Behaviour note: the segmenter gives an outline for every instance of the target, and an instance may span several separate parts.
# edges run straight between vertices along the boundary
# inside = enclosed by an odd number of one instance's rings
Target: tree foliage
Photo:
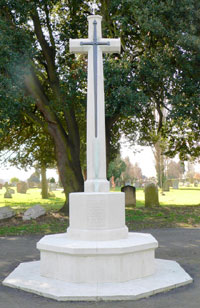
[[[103,37],[121,37],[122,45],[122,54],[105,56],[104,62],[105,76],[107,154],[107,161],[113,159],[119,151],[121,132],[126,135],[133,144],[136,140],[141,144],[155,145],[162,137],[166,142],[165,154],[173,156],[178,151],[184,159],[189,154],[198,156],[199,146],[199,107],[200,55],[199,51],[200,3],[196,0],[114,0],[110,1],[100,0],[98,13],[103,16]],[[82,167],[85,163],[86,143],[85,139],[86,89],[86,56],[74,56],[69,53],[69,38],[87,37],[87,17],[90,13],[87,1],[81,0],[62,1],[58,0],[40,0],[35,1],[21,0],[16,1],[0,0],[0,137],[5,141],[7,136],[11,136],[8,145],[15,145],[19,153],[21,148],[17,144],[17,139],[23,138],[27,149],[32,149],[25,158],[22,152],[16,161],[31,161],[37,157],[37,153],[31,154],[35,147],[42,145],[41,153],[52,152],[44,156],[45,162],[50,155],[57,164],[67,199],[69,191],[83,191]],[[5,142],[1,149],[7,148]]]
[[[108,169],[108,179],[109,179],[113,176],[115,180],[120,178],[121,174],[125,171],[126,167],[126,166],[125,162],[121,159],[120,155],[117,155],[116,159],[114,159],[114,160],[110,162]]]
[[[135,181],[142,180],[142,171],[137,162],[134,164],[132,164],[128,156],[124,160],[126,167],[123,173],[122,174],[121,178],[124,184],[126,184],[128,182],[133,183]]]
[[[183,165],[181,161],[177,162],[176,162],[172,160],[170,160],[167,165],[167,178],[170,179],[181,179],[184,173]]]

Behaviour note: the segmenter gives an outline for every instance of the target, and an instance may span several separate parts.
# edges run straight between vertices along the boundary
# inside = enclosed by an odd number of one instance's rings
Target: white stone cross
[[[105,192],[109,191],[110,187],[109,183],[106,178],[106,157],[105,134],[105,109],[104,88],[103,65],[103,59],[102,54],[103,52],[114,53],[120,53],[120,39],[108,39],[102,38],[102,34],[101,25],[102,17],[98,15],[92,15],[88,17],[89,27],[89,35],[88,39],[70,39],[70,52],[77,53],[88,53],[88,62],[87,107],[87,179],[85,183],[85,192]]]

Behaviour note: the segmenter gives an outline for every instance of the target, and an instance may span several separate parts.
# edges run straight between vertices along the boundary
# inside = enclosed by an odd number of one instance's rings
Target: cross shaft
[[[87,90],[87,179],[84,184],[84,192],[108,192],[110,187],[109,183],[106,176],[106,155],[105,122],[105,106],[104,87],[103,64],[103,53],[120,53],[120,39],[110,39],[102,38],[101,21],[103,17],[96,15],[88,16],[89,28],[89,34],[87,39],[70,39],[69,45],[70,47],[70,51],[74,53],[79,53],[88,54],[88,67]]]
[[[93,58],[94,76],[94,100],[95,118],[95,138],[97,138],[98,134],[98,103],[97,99],[98,95],[97,90],[97,78],[98,72],[97,68],[98,52],[98,45],[110,45],[110,42],[98,42],[97,35],[97,22],[98,21],[94,20],[93,25],[94,25],[93,40],[94,41],[88,42],[80,42],[80,44],[81,46],[86,45],[92,45],[93,47]]]

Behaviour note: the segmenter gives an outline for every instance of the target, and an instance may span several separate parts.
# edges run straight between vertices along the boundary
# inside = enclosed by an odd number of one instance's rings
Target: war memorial
[[[172,289],[192,282],[192,279],[177,262],[155,258],[155,250],[158,246],[157,240],[150,234],[129,232],[125,224],[125,197],[123,192],[110,192],[110,185],[106,178],[105,118],[104,80],[103,69],[103,53],[120,53],[120,39],[111,39],[103,38],[101,29],[102,17],[98,15],[88,16],[89,34],[87,39],[71,39],[69,43],[71,52],[76,54],[81,53],[88,54],[87,120],[87,181],[86,179],[83,193],[70,193],[70,223],[67,233],[44,236],[37,244],[40,254],[40,261],[34,261],[20,264],[3,282],[4,285],[20,289],[60,301],[86,301],[109,300],[134,300]]]

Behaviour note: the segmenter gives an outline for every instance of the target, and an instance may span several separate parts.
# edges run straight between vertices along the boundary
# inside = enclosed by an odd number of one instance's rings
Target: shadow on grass
[[[56,199],[52,197],[53,198],[45,199],[44,201],[27,201],[26,203],[24,202],[8,202],[4,203],[3,202],[4,206],[9,206],[13,209],[18,213],[21,213],[27,210],[27,209],[36,205],[39,205],[43,207],[48,211],[55,211],[55,212],[59,210],[63,207],[64,203],[63,199],[61,198],[56,198]],[[45,200],[46,200],[47,203],[45,203]],[[49,201],[51,202],[48,203],[48,200]]]
[[[192,191],[190,190],[196,191],[200,191],[200,186],[199,188],[191,187],[188,187],[184,188],[180,188],[177,190],[188,191],[186,190]]]

